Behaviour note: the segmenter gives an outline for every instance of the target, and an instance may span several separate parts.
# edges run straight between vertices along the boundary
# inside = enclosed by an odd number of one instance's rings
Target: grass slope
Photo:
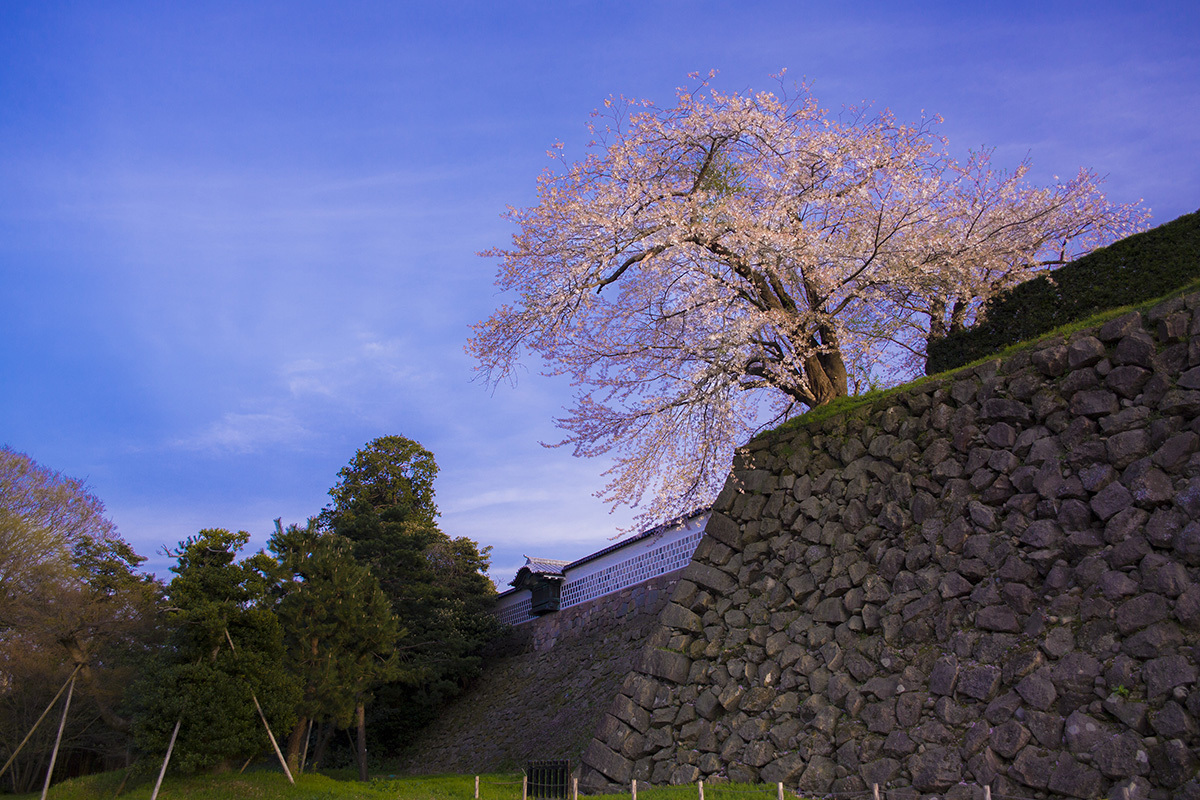
[[[168,777],[159,793],[160,800],[226,800],[246,798],[256,800],[471,800],[474,796],[474,775],[455,775],[405,777],[379,776],[366,783],[357,782],[349,769],[343,773],[302,775],[292,787],[279,771],[260,770],[241,774],[232,774]],[[125,781],[125,771],[116,771],[65,781],[51,787],[48,800],[110,800],[117,797],[130,800],[146,800],[153,789],[154,777],[145,775]],[[749,785],[710,783],[705,786],[705,800],[775,800],[777,789],[774,785]],[[480,800],[520,800],[522,792],[521,775],[480,775]],[[698,800],[697,786],[647,787],[643,785],[638,788],[638,800]],[[625,793],[591,796],[588,800],[628,800],[631,794]],[[41,793],[25,795],[4,795],[15,800],[31,800]],[[785,791],[785,797],[794,800],[796,795]]]
[[[377,777],[366,783],[357,782],[348,770],[345,775],[306,774],[299,777],[295,786],[289,785],[282,772],[262,770],[238,774],[171,776],[166,779],[159,793],[159,800],[229,800],[233,798],[252,798],[256,800],[434,800],[467,800],[474,797],[474,776],[451,775],[401,778]],[[116,771],[64,781],[52,787],[48,796],[49,800],[107,800],[118,797],[130,800],[148,800],[153,789],[154,775],[132,778],[121,788],[125,771]],[[482,800],[521,800],[521,784],[519,775],[481,775]],[[36,794],[12,796],[17,800],[31,800],[41,795]]]

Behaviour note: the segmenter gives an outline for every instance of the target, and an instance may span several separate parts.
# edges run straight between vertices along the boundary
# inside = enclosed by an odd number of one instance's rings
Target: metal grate
[[[550,800],[566,800],[570,795],[569,787],[570,777],[569,760],[541,760],[527,762],[528,798],[544,798]]]

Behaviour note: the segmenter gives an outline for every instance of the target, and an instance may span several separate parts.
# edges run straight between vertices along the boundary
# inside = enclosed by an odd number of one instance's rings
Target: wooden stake
[[[153,790],[151,796],[150,800],[156,800],[168,765],[176,742],[177,735],[181,726],[182,717],[178,718],[171,736],[166,754]]]
[[[306,764],[307,754],[311,740],[311,736],[313,724],[313,720],[311,717],[308,722],[308,729],[305,736],[305,742],[302,754],[302,758],[300,764],[300,773],[303,774]]]
[[[255,693],[251,691],[252,699],[265,728],[273,748],[290,784],[294,785],[295,781],[287,764],[286,759],[282,753],[272,732],[260,704],[256,697]],[[236,649],[227,628],[224,632],[232,651],[236,654]]]
[[[254,693],[252,691],[252,699],[267,732],[273,748],[290,784],[294,785],[295,781],[286,762],[286,759],[282,753],[272,732],[267,721],[264,713]]]
[[[479,800],[480,780],[479,776],[476,774],[474,781],[474,796],[475,800]]]
[[[133,765],[132,764],[126,767],[125,773],[113,797],[119,797],[124,789],[132,770]]]
[[[573,777],[572,780],[573,784],[572,795],[572,800],[578,800],[578,777]]]
[[[41,796],[41,800],[46,800],[47,795],[50,784],[66,721],[75,683],[75,677],[73,673],[70,683],[58,729],[54,746],[49,764],[45,781]]]
[[[631,800],[637,800],[637,782],[634,778],[631,783]]]
[[[984,787],[984,800],[991,800],[991,792],[990,785]],[[1127,793],[1124,800],[1129,800]]]
[[[704,785],[703,780],[699,780],[698,783],[699,800],[705,800],[704,791]]]
[[[0,770],[0,777],[4,774],[15,760],[19,753],[35,732],[40,724],[60,698],[62,694],[72,683],[76,674],[83,665],[81,664],[76,666],[71,675],[52,699],[33,726],[22,741],[13,752]]]
[[[873,785],[873,800],[880,800],[880,789],[877,783]],[[986,788],[985,791],[986,794]]]
[[[528,800],[528,775],[523,773],[522,790],[522,800]]]

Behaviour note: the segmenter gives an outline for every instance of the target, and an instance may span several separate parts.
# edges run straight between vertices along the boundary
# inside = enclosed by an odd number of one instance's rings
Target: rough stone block
[[[1157,782],[1171,789],[1178,788],[1195,775],[1200,761],[1183,740],[1173,739],[1150,749],[1151,774]]]
[[[614,782],[623,785],[627,785],[631,777],[633,765],[628,759],[616,753],[594,738],[589,744],[581,759],[584,765],[595,770]]]
[[[618,719],[626,723],[631,727],[641,733],[645,733],[650,726],[650,714],[644,709],[636,704],[629,698],[623,695],[617,695],[614,699],[609,711]]]
[[[738,524],[725,514],[718,512],[714,512],[708,521],[705,531],[706,536],[711,536],[727,546],[736,550],[740,550],[742,545],[742,533]]]
[[[1104,389],[1084,389],[1073,394],[1070,401],[1069,408],[1071,413],[1080,416],[1097,417],[1117,413],[1119,409],[1118,397],[1114,392]]]
[[[690,610],[675,603],[669,603],[661,614],[660,620],[663,625],[692,633],[699,633],[703,628],[701,617]]]
[[[1147,661],[1142,669],[1146,683],[1146,698],[1152,700],[1169,692],[1177,686],[1190,686],[1196,681],[1196,669],[1185,655],[1171,655]]]
[[[1096,493],[1089,504],[1093,512],[1102,520],[1106,521],[1117,513],[1133,504],[1134,498],[1127,488],[1119,482],[1112,482]],[[1200,499],[1200,491],[1198,491],[1198,499]]]
[[[1147,659],[1156,659],[1170,654],[1183,644],[1183,637],[1177,626],[1169,621],[1162,621],[1140,631],[1122,642],[1121,647],[1123,652],[1136,658]]]
[[[1132,364],[1150,369],[1154,367],[1154,356],[1157,348],[1153,338],[1147,333],[1143,331],[1134,331],[1124,337],[1117,343],[1112,356],[1112,363],[1118,365]]]
[[[992,729],[989,740],[989,744],[992,751],[1007,759],[1011,759],[1027,745],[1032,737],[1031,732],[1016,720],[1010,720]]]
[[[1038,671],[1022,679],[1015,687],[1016,691],[1024,701],[1034,708],[1043,711],[1048,711],[1052,706],[1058,695],[1054,685],[1042,672]]]
[[[679,684],[684,683],[687,679],[692,661],[685,654],[660,648],[650,648],[645,652],[643,666],[643,670],[650,675]]]
[[[924,792],[942,791],[963,780],[963,762],[956,749],[942,746],[930,746],[924,751],[909,757],[907,765],[912,776],[912,787]]]
[[[1047,787],[1050,791],[1078,798],[1094,798],[1099,794],[1104,782],[1100,772],[1072,758],[1064,757],[1058,761],[1050,777]]]
[[[958,681],[957,692],[962,695],[986,702],[991,700],[1000,686],[1001,668],[993,665],[978,665],[964,668]]]
[[[807,764],[802,755],[798,753],[788,753],[778,757],[760,769],[760,776],[763,781],[769,783],[779,783],[790,784],[802,774]]]
[[[860,715],[862,720],[867,726],[867,730],[874,733],[887,734],[892,732],[896,727],[895,705],[894,701],[883,701],[872,703],[867,703],[862,710]]]
[[[839,624],[848,620],[850,615],[840,598],[830,597],[819,602],[813,612],[814,621],[819,622]]]
[[[995,605],[979,609],[976,613],[975,622],[977,627],[983,630],[1013,633],[1019,632],[1021,627],[1015,613],[1011,608]]]
[[[1170,612],[1169,604],[1165,598],[1156,594],[1142,594],[1126,601],[1117,607],[1115,619],[1121,634],[1126,635],[1167,618]]]
[[[1092,752],[1092,763],[1107,777],[1116,778],[1147,774],[1149,770],[1149,756],[1140,736],[1129,733],[1111,736],[1098,743]]]
[[[816,755],[811,757],[805,769],[797,783],[797,790],[802,794],[823,794],[829,791],[837,775],[837,764],[832,760],[824,756]]]
[[[1057,759],[1051,752],[1029,745],[1021,751],[1008,769],[1008,774],[1026,786],[1037,789],[1045,789],[1049,784]]]
[[[1113,732],[1105,725],[1092,717],[1077,710],[1068,716],[1065,722],[1064,734],[1066,743],[1071,752],[1076,754],[1092,752],[1100,744],[1110,738]]]
[[[1188,713],[1174,699],[1166,702],[1160,710],[1150,715],[1150,724],[1157,735],[1162,739],[1193,738],[1196,732],[1196,725]]]
[[[737,588],[737,583],[734,578],[725,571],[693,560],[685,570],[683,577],[700,586],[710,589],[719,595],[726,595],[732,593]]]

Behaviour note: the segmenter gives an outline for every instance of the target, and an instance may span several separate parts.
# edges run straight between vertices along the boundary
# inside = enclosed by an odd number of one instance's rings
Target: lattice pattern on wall
[[[531,597],[527,596],[521,600],[496,612],[498,619],[502,624],[511,625],[516,625],[521,623],[530,621],[536,618],[531,613]]]
[[[686,567],[705,532],[702,527],[680,538],[649,549],[591,573],[573,579],[568,570],[561,595],[561,609],[568,608],[646,581],[658,576]],[[536,619],[531,612],[531,597],[527,596],[495,612],[502,623],[516,625]]]
[[[601,570],[573,580],[568,576],[562,591],[561,608],[573,606],[645,581],[657,576],[685,567],[689,562],[703,534],[702,528],[683,537],[611,565]]]

